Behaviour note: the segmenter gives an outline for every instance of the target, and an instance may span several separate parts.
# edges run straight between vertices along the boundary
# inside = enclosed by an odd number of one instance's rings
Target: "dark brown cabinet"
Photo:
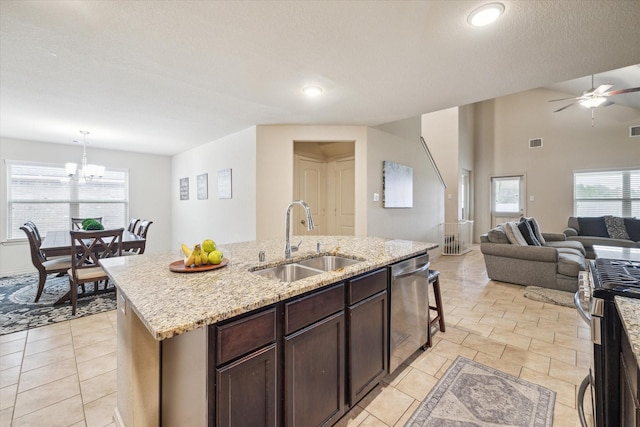
[[[383,269],[352,280],[348,283],[348,301],[349,305],[347,310],[348,362],[349,406],[353,407],[372,389],[376,386],[387,371],[388,347],[388,324],[387,320],[388,308],[387,301],[387,270]]]
[[[623,427],[640,427],[640,368],[638,367],[637,360],[634,355],[627,335],[623,332],[622,337],[620,363],[620,409],[621,407],[620,418]]]

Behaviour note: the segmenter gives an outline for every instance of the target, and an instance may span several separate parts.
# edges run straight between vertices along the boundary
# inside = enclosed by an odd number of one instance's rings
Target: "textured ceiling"
[[[640,64],[640,1],[611,0],[607,1],[504,1],[506,12],[492,27],[472,28],[465,18],[482,1],[275,1],[265,2],[161,1],[28,1],[0,0],[0,136],[67,144],[80,137],[79,129],[90,130],[89,146],[171,155],[257,124],[339,124],[376,125],[636,64]],[[302,96],[300,89],[311,82],[326,89],[321,97],[310,99]],[[637,86],[639,67],[631,68]],[[575,89],[576,96],[591,85]]]

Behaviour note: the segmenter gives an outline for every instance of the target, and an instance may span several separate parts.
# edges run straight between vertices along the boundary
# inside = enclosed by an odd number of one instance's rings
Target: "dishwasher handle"
[[[428,270],[430,266],[430,262],[427,262],[423,264],[418,266],[417,267],[408,271],[404,270],[400,271],[396,273],[393,273],[393,278],[401,278],[416,274],[421,272],[428,271]]]

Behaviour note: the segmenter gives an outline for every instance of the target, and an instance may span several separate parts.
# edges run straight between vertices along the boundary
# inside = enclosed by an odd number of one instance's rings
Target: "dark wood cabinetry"
[[[620,406],[621,410],[620,415],[621,425],[625,427],[640,427],[640,368],[638,367],[637,360],[634,355],[628,338],[623,330],[622,336],[620,362]]]

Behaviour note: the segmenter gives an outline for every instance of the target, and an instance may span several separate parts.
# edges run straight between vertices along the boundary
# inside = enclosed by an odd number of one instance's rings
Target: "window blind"
[[[102,217],[105,228],[113,228],[126,227],[128,222],[129,172],[125,169],[106,169],[103,177],[86,182],[81,178],[76,181],[69,178],[66,174],[64,165],[7,160],[7,235],[8,239],[26,238],[20,227],[27,221],[33,221],[43,235],[52,230],[67,230],[71,228],[70,217]]]
[[[597,216],[610,215],[624,217],[640,217],[640,169],[629,169],[625,170],[596,171],[588,172],[574,172],[574,216]]]

